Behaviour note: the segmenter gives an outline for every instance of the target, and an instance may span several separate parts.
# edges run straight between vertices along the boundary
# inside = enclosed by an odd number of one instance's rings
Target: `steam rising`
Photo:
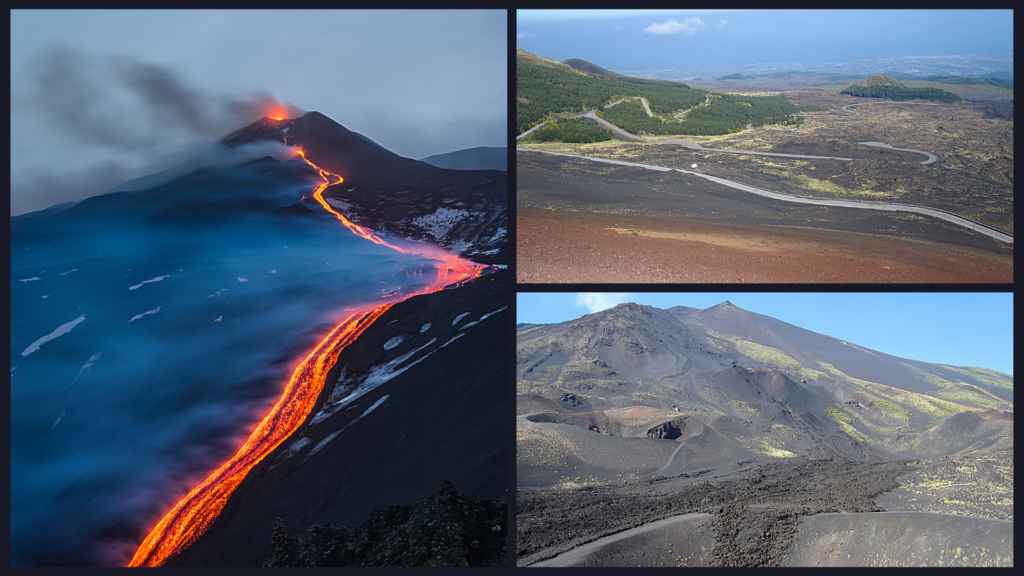
[[[72,157],[84,159],[78,166],[47,163],[48,157],[35,158],[36,170],[18,165],[19,172],[12,173],[12,215],[42,209],[57,203],[78,200],[107,191],[130,179],[164,170],[201,152],[210,142],[266,116],[272,108],[283,108],[294,118],[306,112],[267,93],[233,95],[209,94],[189,86],[173,71],[165,67],[125,56],[94,56],[68,48],[53,49],[40,58],[29,97],[21,105],[45,120],[57,147],[78,152]],[[57,155],[62,150],[47,150],[40,153]],[[90,151],[84,158],[81,152],[83,148]]]

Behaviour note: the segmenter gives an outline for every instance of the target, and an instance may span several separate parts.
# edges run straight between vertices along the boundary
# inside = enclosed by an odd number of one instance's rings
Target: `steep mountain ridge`
[[[1012,376],[990,371],[903,360],[723,303],[709,308],[674,307],[664,310],[629,303],[560,324],[517,324],[517,566],[701,566],[920,565],[922,561],[946,565],[1012,565],[1013,469],[1013,401],[994,394],[985,384],[1012,391]],[[960,376],[977,383],[941,383],[938,374]]]
[[[342,177],[344,181],[326,188],[324,198],[350,215],[352,221],[386,235],[393,235],[416,242],[427,241],[480,263],[505,264],[507,260],[507,172],[496,170],[454,170],[403,157],[389,151],[365,137],[349,130],[321,113],[312,111],[297,119],[275,120],[264,118],[225,137],[221,143],[227,146],[270,140],[301,148],[312,162]]]
[[[664,440],[680,417],[691,418],[691,431],[698,421],[706,430],[702,438],[722,436],[731,440],[700,456],[686,452],[694,450],[698,441],[681,433],[676,437],[691,445],[662,457],[661,466],[636,461],[629,473],[648,478],[658,469],[681,471],[755,458],[803,457],[871,461],[884,457],[950,454],[1002,431],[1013,422],[975,415],[982,411],[1012,410],[1012,401],[996,395],[974,371],[901,359],[742,309],[726,301],[707,309],[676,307],[665,310],[629,303],[560,324],[522,326],[517,338],[517,408],[520,444],[528,448],[518,462],[522,478],[541,487],[567,482],[565,474],[550,468],[551,462],[577,459],[588,464],[577,468],[595,478],[610,482],[614,459],[592,453],[600,445],[610,453],[628,447],[623,441],[587,437],[585,431],[603,435]],[[656,410],[640,429],[623,415],[630,410]],[[973,380],[953,386],[941,376]],[[957,435],[958,440],[943,443],[933,438]],[[993,380],[1012,387],[1012,378]]]

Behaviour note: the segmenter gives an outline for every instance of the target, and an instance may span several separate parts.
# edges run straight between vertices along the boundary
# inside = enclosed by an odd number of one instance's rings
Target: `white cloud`
[[[726,26],[728,23],[728,21],[723,19],[719,19],[719,24],[717,24],[713,27],[720,28]]]
[[[612,307],[618,304],[631,301],[635,299],[635,295],[631,293],[580,293],[576,295],[574,303],[578,306],[586,309],[591,313],[598,312]]]
[[[650,26],[644,29],[644,33],[660,35],[676,34],[681,32],[690,35],[709,26],[699,18],[694,17],[688,18],[682,23],[672,19],[663,24],[654,23]]]
[[[528,39],[537,36],[537,34],[525,30],[517,33],[517,38],[516,36],[517,41]]]

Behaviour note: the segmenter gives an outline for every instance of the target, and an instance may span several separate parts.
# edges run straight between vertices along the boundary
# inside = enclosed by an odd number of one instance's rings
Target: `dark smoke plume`
[[[206,144],[265,116],[276,106],[287,110],[290,117],[301,116],[305,111],[277,99],[269,93],[253,93],[237,95],[211,94],[187,85],[174,71],[166,67],[124,56],[94,56],[68,48],[51,50],[40,58],[29,97],[23,104],[29,113],[38,115],[46,121],[55,161],[44,176],[35,171],[20,170],[16,163],[12,167],[12,214],[41,209],[60,202],[78,200],[105,192],[131,179],[166,169],[191,157]],[[110,159],[73,167],[59,161],[61,150],[88,150],[92,157],[109,150]]]

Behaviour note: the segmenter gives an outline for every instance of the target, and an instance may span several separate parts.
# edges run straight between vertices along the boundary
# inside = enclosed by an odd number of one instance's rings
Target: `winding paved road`
[[[643,97],[640,97],[640,100],[647,113],[649,117],[653,117],[653,114],[649,107],[647,100]]]
[[[861,145],[882,147],[894,150],[913,152],[926,155],[929,158],[920,164],[930,164],[937,161],[938,157],[928,152],[918,150],[899,148],[894,147],[886,143],[878,142],[857,142]]]
[[[704,103],[703,104],[699,104],[693,107],[687,109],[673,116],[674,118],[679,119],[679,117],[686,114],[694,108],[703,105],[707,105],[709,102],[709,95],[706,95],[706,99]]]
[[[789,154],[706,148],[694,142],[677,140],[652,140],[631,134],[620,128],[596,116],[596,110],[590,110],[570,115],[566,118],[585,117],[615,132],[628,141],[644,142],[662,144],[674,144],[697,150],[736,154],[782,157],[808,159],[828,159],[853,162],[853,158]],[[888,148],[893,150],[913,152],[924,155],[928,158],[920,163],[925,165],[934,163],[938,161],[938,157],[930,152],[911,149],[897,148],[883,142],[857,142],[862,145]],[[889,101],[869,102],[845,105],[842,109],[859,117],[860,112],[848,110],[849,107],[883,103],[932,105],[937,106],[942,104],[906,102]],[[517,140],[525,136],[545,124],[542,123],[517,136]],[[649,116],[653,116],[645,98],[639,97]],[[694,108],[690,108],[677,115],[685,114]],[[622,102],[625,98],[608,105],[609,106]],[[746,129],[752,129],[752,123],[748,123]],[[709,102],[709,95],[706,95],[705,105]],[[810,116],[805,114],[794,114],[794,116]]]
[[[542,127],[546,124],[545,122],[541,122],[541,123],[529,129],[521,134],[517,136],[517,140],[526,136],[536,130]]]
[[[518,151],[530,151],[620,165],[637,167],[664,172],[673,170],[686,174],[692,174],[735,189],[782,201],[794,203],[885,211],[918,213],[938,218],[983,234],[1008,244],[1013,244],[1013,236],[1001,231],[982,224],[942,210],[907,204],[813,198],[783,194],[694,171],[625,161],[524,148],[519,148]]]

